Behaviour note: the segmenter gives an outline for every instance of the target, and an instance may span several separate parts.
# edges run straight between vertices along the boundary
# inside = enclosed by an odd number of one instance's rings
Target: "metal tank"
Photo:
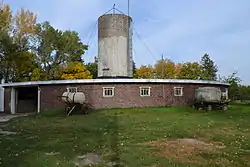
[[[213,103],[217,103],[221,102],[222,98],[221,99],[222,95],[222,94],[220,89],[215,87],[200,87],[202,88],[197,88],[195,91],[195,101],[198,102]]]
[[[128,78],[132,77],[133,62],[132,55],[132,28],[131,21],[132,23],[132,18],[126,15],[122,14],[106,14],[98,17],[98,60],[99,58],[98,65],[98,78],[121,77],[128,77]]]
[[[82,92],[64,92],[62,96],[62,101],[66,103],[75,104],[84,104],[84,103],[86,100],[85,94]]]
[[[195,100],[194,107],[200,109],[204,109],[204,108],[208,110],[217,109],[227,110],[229,102],[227,88],[225,92],[221,91],[221,89],[220,88],[212,87],[200,87],[195,90]]]

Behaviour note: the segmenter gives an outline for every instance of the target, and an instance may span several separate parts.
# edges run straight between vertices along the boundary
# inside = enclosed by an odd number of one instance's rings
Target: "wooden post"
[[[41,97],[40,99],[41,95],[41,90],[39,86],[38,87],[38,91],[37,104],[37,111],[38,115],[40,112],[40,108],[41,100],[40,101]]]

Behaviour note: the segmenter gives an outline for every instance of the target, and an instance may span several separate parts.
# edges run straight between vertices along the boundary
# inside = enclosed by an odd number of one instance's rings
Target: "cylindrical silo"
[[[98,66],[98,78],[121,77],[132,77],[132,70],[133,66],[132,65],[133,61],[132,56],[132,19],[126,15],[122,14],[106,14],[99,17],[98,22],[98,59],[99,57]]]

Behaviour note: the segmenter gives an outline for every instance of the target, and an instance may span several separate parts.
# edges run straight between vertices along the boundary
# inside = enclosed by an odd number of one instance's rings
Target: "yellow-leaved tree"
[[[181,68],[178,78],[181,79],[190,79],[195,80],[200,79],[202,67],[198,62],[186,62],[188,63],[184,63]]]
[[[171,79],[175,78],[175,63],[172,61],[168,59],[164,59],[166,60],[158,60],[155,65],[155,71],[157,78]]]
[[[4,32],[8,32],[9,29],[11,24],[12,14],[10,7],[8,4],[4,4],[3,2],[4,1],[0,2],[0,38],[2,34],[3,35]]]
[[[182,65],[183,64],[179,63],[175,65],[175,78],[179,78],[181,72],[182,66]]]
[[[83,79],[92,79],[92,75],[91,75],[90,71],[88,71],[86,67],[80,62],[72,62],[68,64],[66,68],[64,68],[62,72],[63,74],[61,75],[61,79],[66,80]]]
[[[15,17],[15,26],[16,28],[15,32],[15,36],[20,40],[24,38],[28,39],[32,36],[35,35],[36,27],[37,18],[36,14],[28,10],[21,8],[22,9],[18,11]]]
[[[34,69],[33,69],[30,79],[31,81],[35,81],[44,80],[43,77],[44,79],[44,74],[42,72],[40,68],[36,68]]]
[[[141,68],[136,69],[135,73],[133,77],[136,78],[154,78],[154,68],[150,65],[144,65],[140,67]]]

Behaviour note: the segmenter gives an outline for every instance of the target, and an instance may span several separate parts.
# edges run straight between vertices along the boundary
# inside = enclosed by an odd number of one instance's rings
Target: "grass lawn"
[[[117,109],[96,111],[87,115],[74,115],[69,117],[65,117],[62,112],[56,111],[45,112],[39,115],[17,118],[10,121],[4,129],[13,132],[18,132],[18,134],[6,135],[0,135],[0,166],[5,167],[13,166],[18,167],[53,167],[57,166],[66,167],[73,167],[84,162],[83,157],[77,159],[77,156],[91,155],[100,161],[99,166],[110,166],[112,165],[134,167],[183,167],[190,166],[194,167],[203,166],[238,166],[242,167],[246,166],[250,166],[250,106],[244,105],[232,105],[227,112],[213,111],[209,112],[199,111],[183,107],[156,108],[136,109]]]

